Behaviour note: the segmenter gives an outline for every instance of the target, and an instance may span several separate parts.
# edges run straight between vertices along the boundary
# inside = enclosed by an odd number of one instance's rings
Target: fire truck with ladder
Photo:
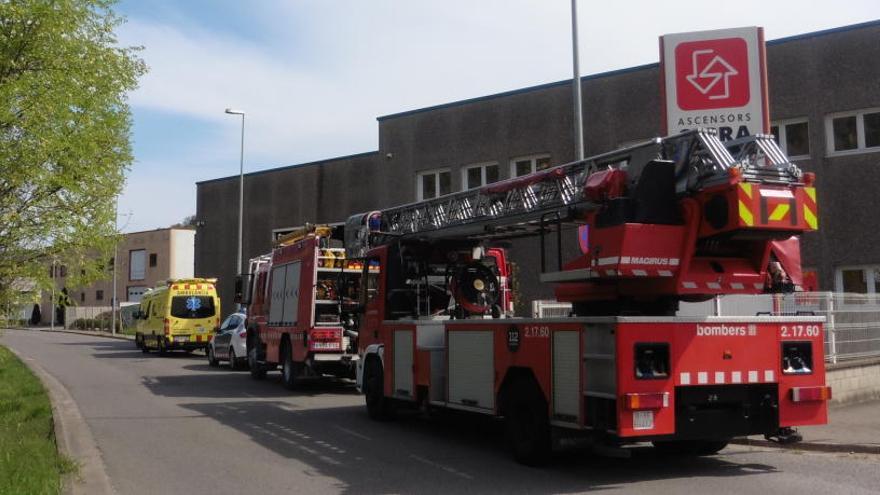
[[[797,440],[796,426],[826,423],[830,389],[825,382],[822,318],[813,316],[675,317],[680,301],[703,301],[722,294],[760,294],[780,272],[794,285],[800,284],[800,255],[796,236],[817,228],[814,177],[791,163],[770,135],[756,135],[722,143],[712,129],[700,129],[646,142],[524,176],[412,204],[354,215],[347,220],[344,234],[347,259],[363,259],[358,305],[345,326],[357,335],[357,384],[365,395],[368,415],[375,419],[389,418],[397,408],[448,408],[501,417],[515,459],[526,464],[544,463],[559,440],[572,435],[623,454],[628,443],[651,442],[661,450],[701,455],[718,452],[735,436],[759,434],[781,441]],[[556,299],[573,304],[570,318],[505,318],[510,309],[500,304],[498,258],[489,254],[499,242],[532,235],[539,243],[541,282],[554,284]],[[580,250],[572,259],[562,260],[563,230],[576,231]],[[277,335],[267,342],[267,360],[277,361]]]

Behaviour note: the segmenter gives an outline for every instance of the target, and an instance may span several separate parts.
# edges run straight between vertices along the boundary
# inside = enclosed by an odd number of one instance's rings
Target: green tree
[[[107,276],[105,267],[117,237],[115,222],[115,199],[121,189],[132,158],[130,141],[131,117],[126,95],[137,86],[137,78],[147,70],[137,53],[138,47],[120,47],[113,30],[125,20],[113,13],[113,0],[1,0],[0,5],[0,304],[12,304],[19,295],[15,282],[30,280],[45,288],[50,282],[49,264],[54,260],[68,267],[68,284],[74,286]]]

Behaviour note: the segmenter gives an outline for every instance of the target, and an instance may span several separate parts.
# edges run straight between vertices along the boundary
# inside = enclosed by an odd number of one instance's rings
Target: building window
[[[149,256],[149,266],[152,267],[156,267],[157,265],[157,253],[151,253]]]
[[[473,165],[467,166],[462,169],[462,183],[465,190],[479,187],[499,181],[499,171],[497,163],[487,163],[485,164]]]
[[[880,293],[880,266],[873,266],[849,267],[842,267],[837,269],[835,275],[835,289],[839,292],[860,293],[875,294]]]
[[[129,268],[130,272],[129,277],[130,280],[142,280],[145,278],[146,264],[146,251],[142,249],[140,250],[134,250],[130,251]]]
[[[880,108],[828,115],[825,120],[826,128],[826,141],[829,155],[853,153],[880,151]]]
[[[537,155],[515,158],[511,160],[511,177],[517,177],[526,175],[549,168],[550,166],[550,156],[546,154]]]
[[[98,301],[102,301],[104,297],[104,291],[102,290],[96,290],[96,300]]]
[[[809,132],[809,128],[807,119],[794,119],[784,121],[774,122],[771,126],[771,132],[774,136],[781,149],[787,154],[790,159],[797,159],[808,158],[810,154]]]
[[[417,173],[417,199],[418,201],[434,198],[451,193],[451,173],[449,169],[444,169]]]

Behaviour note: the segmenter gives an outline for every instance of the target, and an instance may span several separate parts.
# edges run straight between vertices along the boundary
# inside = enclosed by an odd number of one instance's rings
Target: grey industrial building
[[[495,181],[574,160],[571,80],[378,117],[379,149],[371,152],[250,173],[244,178],[244,259],[270,252],[274,233],[307,223],[341,222],[350,214],[406,203]],[[805,268],[817,272],[820,289],[880,293],[880,241],[877,189],[880,179],[880,56],[880,20],[767,42],[767,56],[771,122],[782,146],[802,169],[818,174],[819,232],[806,235],[802,243]],[[660,73],[658,63],[582,77],[585,146],[589,155],[659,135],[661,124]],[[220,277],[220,293],[227,311],[231,308],[236,250],[238,175],[198,182],[195,275]],[[537,283],[536,239],[516,242],[511,255],[518,265],[520,312],[532,298],[552,298],[552,288]]]

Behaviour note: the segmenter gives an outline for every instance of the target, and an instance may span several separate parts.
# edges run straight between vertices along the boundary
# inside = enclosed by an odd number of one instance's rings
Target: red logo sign
[[[748,53],[747,42],[741,38],[725,38],[727,39],[705,40],[679,43],[675,48],[676,85],[678,106],[683,110],[701,110],[744,106],[750,101]]]

